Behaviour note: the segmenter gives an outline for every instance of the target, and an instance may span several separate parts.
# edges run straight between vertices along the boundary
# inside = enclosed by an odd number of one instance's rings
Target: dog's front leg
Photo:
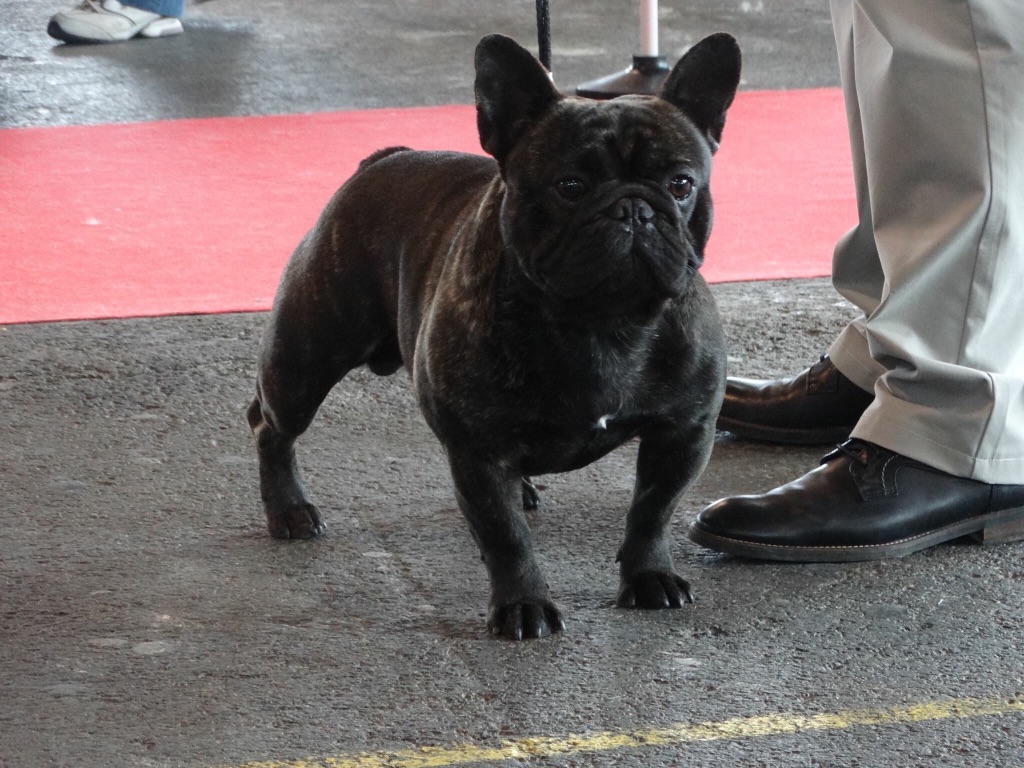
[[[550,597],[548,586],[535,557],[531,534],[523,512],[523,486],[521,476],[507,467],[477,456],[450,452],[449,457],[458,502],[479,547],[490,579],[491,593],[487,625],[493,634],[517,640],[543,637],[565,629],[561,613]]]
[[[620,607],[657,608],[678,608],[693,599],[689,583],[675,572],[670,549],[669,527],[674,510],[687,486],[697,477],[707,464],[714,436],[713,419],[706,424],[686,431],[661,430],[641,438],[637,466],[637,474],[633,500],[627,517],[625,538],[617,557],[620,567],[620,587],[617,602]]]

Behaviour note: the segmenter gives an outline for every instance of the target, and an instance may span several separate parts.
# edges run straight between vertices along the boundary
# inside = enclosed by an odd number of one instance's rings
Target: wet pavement
[[[725,494],[763,490],[802,474],[828,449],[751,445],[720,434],[709,469],[683,499],[676,517],[675,564],[693,585],[698,602],[679,611],[641,612],[615,609],[615,554],[632,488],[633,445],[581,471],[541,479],[544,504],[529,518],[554,595],[567,613],[565,634],[522,644],[494,640],[485,632],[486,575],[455,504],[442,452],[416,410],[403,373],[386,379],[357,371],[333,392],[301,446],[301,462],[330,528],[320,541],[285,543],[267,538],[259,506],[254,451],[245,420],[263,314],[5,326],[0,334],[0,767],[404,766],[1010,766],[1024,761],[1021,644],[1024,549],[954,543],[897,561],[841,565],[773,565],[720,557],[688,542],[684,526],[703,505]],[[471,51],[480,35],[497,30],[532,43],[533,3],[375,2],[290,3],[225,0],[190,6],[183,37],[106,46],[66,47],[44,36],[46,19],[57,9],[37,0],[1,0],[0,126],[15,127],[468,102]],[[708,31],[736,33],[746,54],[745,89],[835,86],[837,76],[826,4],[807,2],[698,2],[662,3],[662,48],[673,56]],[[732,373],[771,376],[794,372],[814,361],[853,313],[824,280],[715,285],[730,342]],[[552,2],[555,79],[565,88],[624,67],[636,45],[635,3]]]

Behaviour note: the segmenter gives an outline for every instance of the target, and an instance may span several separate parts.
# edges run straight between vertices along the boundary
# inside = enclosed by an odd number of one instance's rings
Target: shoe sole
[[[787,428],[776,428],[736,421],[720,415],[715,425],[717,429],[728,432],[742,439],[770,443],[796,445],[820,445],[841,443],[849,439],[852,427],[837,427],[824,429],[802,430]]]
[[[64,30],[57,21],[51,20],[47,28],[47,34],[52,38],[66,43],[94,45],[116,42],[123,42],[140,37],[147,38],[155,38],[171,36],[181,34],[184,30],[178,19],[178,25],[168,24],[160,26],[155,32],[151,31],[147,33],[148,29],[163,20],[155,21],[140,30],[135,35],[124,40],[99,40],[75,35]]]
[[[66,32],[57,22],[51,20],[48,25],[47,29],[47,33],[50,37],[67,43],[90,44],[97,44],[108,41],[101,41],[93,39],[80,37]]]
[[[834,546],[817,547],[776,545],[753,542],[719,536],[702,529],[695,521],[688,529],[688,537],[696,543],[725,554],[759,560],[812,563],[832,563],[855,562],[899,558],[942,543],[969,536],[985,546],[1024,540],[1024,506],[986,514],[913,537],[876,545]]]

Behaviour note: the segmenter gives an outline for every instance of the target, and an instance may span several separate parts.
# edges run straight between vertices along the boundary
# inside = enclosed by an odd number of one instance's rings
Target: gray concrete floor
[[[266,537],[257,496],[253,450],[243,415],[251,390],[261,314],[0,326],[0,767],[210,766],[546,765],[559,766],[1006,766],[1024,761],[1019,708],[1024,565],[1019,547],[943,546],[900,561],[830,566],[769,565],[718,557],[687,542],[682,529],[701,506],[724,494],[767,489],[813,467],[822,451],[747,444],[721,434],[709,469],[683,500],[677,516],[676,564],[693,583],[699,601],[681,612],[632,612],[614,609],[615,551],[632,485],[631,446],[582,471],[543,479],[545,504],[530,520],[555,594],[567,611],[567,633],[522,645],[492,640],[483,629],[486,577],[453,499],[441,451],[420,418],[401,374],[384,380],[358,372],[335,390],[302,446],[302,462],[331,528],[324,540],[287,544]],[[532,2],[215,2],[191,7],[182,38],[97,47],[66,47],[45,37],[45,21],[57,8],[37,0],[1,0],[0,126],[14,127],[469,101],[469,56],[478,36],[494,30],[533,40]],[[710,30],[732,30],[746,50],[745,88],[834,86],[836,75],[826,4],[800,0],[707,2],[663,2],[663,48],[673,54]],[[733,374],[782,375],[810,364],[853,312],[820,280],[715,286],[730,340]],[[553,1],[555,71],[563,88],[626,66],[636,35],[635,3]]]

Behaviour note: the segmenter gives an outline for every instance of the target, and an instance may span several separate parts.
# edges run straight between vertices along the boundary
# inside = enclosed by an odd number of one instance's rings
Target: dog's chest
[[[625,413],[620,410],[592,414],[564,412],[561,418],[541,421],[523,414],[526,418],[509,429],[509,445],[517,454],[524,474],[540,474],[569,471],[590,464],[634,437],[648,420],[634,413]]]

